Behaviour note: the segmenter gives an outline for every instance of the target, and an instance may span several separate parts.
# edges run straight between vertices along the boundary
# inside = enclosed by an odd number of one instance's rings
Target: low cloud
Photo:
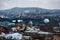
[[[14,7],[38,7],[50,9],[60,9],[60,0],[0,0],[0,9],[8,9]]]

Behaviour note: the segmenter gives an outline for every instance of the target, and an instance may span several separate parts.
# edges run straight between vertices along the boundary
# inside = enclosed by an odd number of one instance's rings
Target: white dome
[[[49,23],[49,19],[44,19],[44,23]]]
[[[14,22],[16,22],[16,20],[11,21]]]
[[[23,22],[23,20],[18,20],[18,22]]]
[[[21,20],[18,20],[19,23]]]

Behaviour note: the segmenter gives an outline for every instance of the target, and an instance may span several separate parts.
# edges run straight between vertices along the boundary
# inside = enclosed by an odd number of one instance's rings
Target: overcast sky
[[[50,9],[60,9],[60,0],[0,0],[0,10],[3,9],[1,10],[8,9],[15,7],[37,7]]]

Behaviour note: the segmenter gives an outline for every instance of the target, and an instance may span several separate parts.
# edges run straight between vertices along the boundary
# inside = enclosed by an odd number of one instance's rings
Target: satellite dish
[[[49,23],[49,19],[44,19],[44,23]]]

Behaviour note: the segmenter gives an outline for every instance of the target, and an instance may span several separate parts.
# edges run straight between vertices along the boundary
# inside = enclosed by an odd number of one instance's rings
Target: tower
[[[41,14],[40,13],[39,8],[36,8],[35,13],[37,15]]]
[[[18,20],[16,20],[15,24],[15,28],[16,27],[19,25]]]
[[[15,25],[14,27],[18,27],[19,25],[19,24],[18,20],[14,20],[12,21],[16,24]]]

